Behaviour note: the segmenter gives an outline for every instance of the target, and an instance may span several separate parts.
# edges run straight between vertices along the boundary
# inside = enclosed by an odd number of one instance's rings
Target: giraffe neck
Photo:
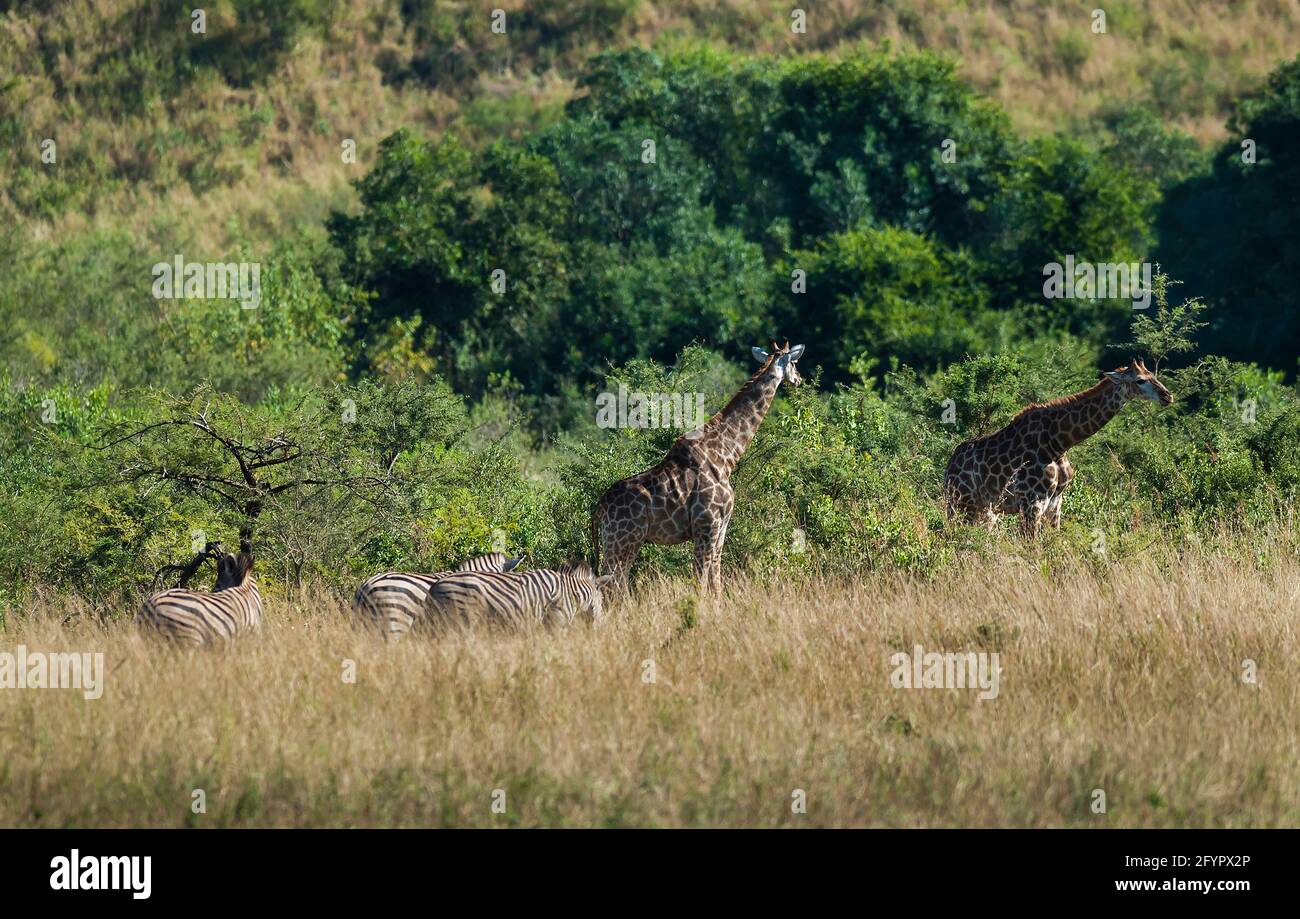
[[[1126,401],[1124,388],[1104,378],[1091,388],[1031,409],[1035,413],[1041,412],[1046,420],[1044,452],[1054,457],[1059,456],[1096,433],[1110,421],[1123,407]]]
[[[709,452],[717,466],[728,476],[735,468],[769,410],[779,385],[779,377],[774,366],[775,360],[771,359],[745,383],[728,404],[704,425],[699,441]]]

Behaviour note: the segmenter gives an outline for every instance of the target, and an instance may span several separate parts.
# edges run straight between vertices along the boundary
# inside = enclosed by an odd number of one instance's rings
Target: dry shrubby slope
[[[1063,4],[1046,0],[1010,0],[982,5],[939,0],[863,4],[849,0],[810,4],[807,34],[791,33],[789,2],[712,0],[661,3],[627,0],[504,2],[512,39],[503,49],[481,4],[468,2],[298,3],[275,14],[295,25],[293,31],[234,2],[210,5],[206,51],[196,52],[188,18],[138,0],[81,0],[49,9],[20,5],[0,16],[0,72],[14,75],[0,85],[0,123],[16,146],[52,136],[64,143],[65,159],[91,161],[98,187],[78,191],[87,206],[64,211],[54,223],[54,233],[127,222],[142,235],[159,219],[184,226],[200,243],[219,247],[274,235],[350,199],[345,175],[335,168],[339,135],[358,138],[361,165],[369,166],[379,139],[402,125],[456,129],[483,139],[518,132],[552,117],[574,90],[574,80],[588,54],[619,44],[673,48],[697,43],[759,53],[837,52],[865,45],[951,54],[974,86],[1004,107],[1023,131],[1092,130],[1091,119],[1127,105],[1155,105],[1166,122],[1207,143],[1222,140],[1233,100],[1257,87],[1274,65],[1300,48],[1300,0],[1251,3],[1169,0],[1107,3],[1107,34],[1092,33],[1092,4]],[[0,206],[30,215],[30,204],[0,191]]]

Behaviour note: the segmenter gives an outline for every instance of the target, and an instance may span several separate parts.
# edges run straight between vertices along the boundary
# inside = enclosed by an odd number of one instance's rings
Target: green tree
[[[1212,170],[1172,189],[1161,206],[1159,260],[1213,308],[1214,319],[1203,338],[1205,347],[1234,359],[1256,362],[1295,373],[1300,349],[1300,315],[1294,308],[1294,279],[1300,271],[1300,164],[1293,152],[1300,147],[1300,61],[1300,56],[1277,67],[1260,93],[1239,102],[1229,126],[1230,138],[1215,153]]]

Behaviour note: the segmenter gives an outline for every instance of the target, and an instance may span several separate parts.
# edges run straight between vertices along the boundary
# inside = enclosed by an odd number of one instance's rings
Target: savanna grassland
[[[5,639],[28,647],[103,650],[109,672],[102,699],[87,702],[75,691],[0,692],[0,722],[6,726],[0,824],[21,826],[1072,826],[1077,827],[1288,826],[1300,821],[1300,743],[1293,720],[1300,704],[1296,605],[1300,600],[1300,562],[1261,544],[1253,554],[1193,551],[1093,567],[1026,554],[978,560],[939,578],[882,575],[850,579],[737,579],[719,602],[698,602],[689,583],[657,579],[610,613],[603,627],[516,634],[466,632],[391,645],[355,628],[340,599],[322,592],[272,601],[264,632],[228,653],[160,652],[121,620],[101,626],[58,601],[43,600]],[[923,648],[999,652],[1002,674],[997,698],[979,701],[976,690],[893,689],[890,654]],[[206,814],[192,813],[192,790],[206,793]],[[791,811],[796,789],[806,792],[806,814]],[[1091,809],[1098,788],[1107,796],[1104,816]],[[1247,659],[1257,663],[1256,683],[1242,681]],[[343,681],[345,661],[356,661],[356,683]],[[504,813],[491,809],[498,788],[506,793]]]
[[[0,649],[103,652],[109,673],[101,700],[69,691],[0,689],[0,825],[1295,826],[1298,822],[1296,619],[1300,594],[1300,314],[1294,307],[1300,256],[1300,0],[1111,2],[1102,29],[1090,2],[808,2],[805,31],[793,30],[791,3],[622,0],[506,2],[219,0],[194,13],[142,0],[0,3]],[[591,555],[590,511],[611,483],[658,463],[681,430],[597,423],[600,397],[627,392],[697,397],[709,414],[728,404],[773,336],[806,346],[798,389],[784,385],[735,472],[720,601],[694,595],[689,547],[647,547],[600,628],[454,635],[388,646],[354,627],[347,603],[358,582],[382,570],[441,571],[495,549],[542,568]],[[1155,371],[1174,403],[1133,402],[1069,455],[1076,470],[1059,529],[1027,542],[1008,520],[989,533],[944,516],[941,483],[957,445],[1000,429],[1026,405],[1081,391],[1137,358]],[[177,654],[142,639],[129,621],[142,598],[208,541],[251,546],[266,604],[265,629],[227,652]],[[999,695],[891,687],[889,656],[919,645],[936,652],[997,651],[1005,671]],[[1050,292],[1043,278],[1065,263],[1150,268],[1147,302],[1090,289]],[[157,278],[176,261],[258,269],[256,302]],[[207,814],[191,812],[192,790],[207,792]]]

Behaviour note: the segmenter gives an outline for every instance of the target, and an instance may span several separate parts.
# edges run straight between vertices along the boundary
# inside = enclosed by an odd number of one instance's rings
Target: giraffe
[[[718,593],[721,587],[721,554],[735,499],[730,476],[767,413],[782,381],[797,387],[803,382],[796,365],[804,352],[804,345],[780,346],[773,339],[770,353],[756,346],[751,353],[762,365],[722,410],[697,429],[679,436],[659,465],[614,483],[600,498],[592,514],[592,541],[598,573],[603,555],[608,572],[622,585],[643,543],[669,545],[693,541],[695,574],[705,592]]]
[[[1045,517],[1053,528],[1060,528],[1062,496],[1075,475],[1065,451],[1096,433],[1117,414],[1129,399],[1141,398],[1168,406],[1175,398],[1137,358],[1128,366],[1104,373],[1097,384],[1086,390],[1024,408],[1002,430],[964,442],[955,450],[947,469],[944,489],[949,519],[960,513],[970,522],[993,528],[999,514],[1019,514],[1023,533],[1037,539]]]

